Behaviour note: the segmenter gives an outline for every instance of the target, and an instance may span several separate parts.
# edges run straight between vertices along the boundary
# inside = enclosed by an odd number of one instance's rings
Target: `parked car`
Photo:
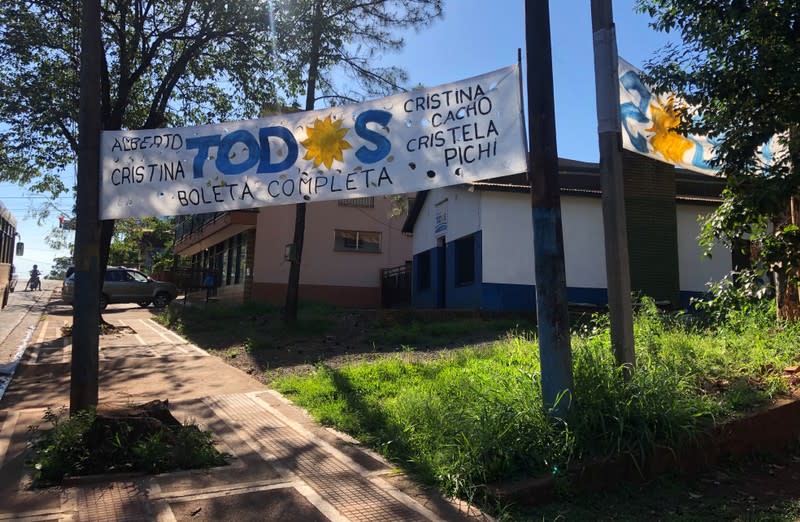
[[[177,286],[172,283],[154,280],[137,270],[119,266],[110,266],[106,270],[100,298],[100,310],[105,309],[108,304],[117,303],[135,303],[142,307],[146,307],[152,303],[155,308],[162,308],[168,305],[178,294]],[[68,304],[74,305],[74,298],[75,274],[73,273],[64,279],[62,286],[62,300]]]

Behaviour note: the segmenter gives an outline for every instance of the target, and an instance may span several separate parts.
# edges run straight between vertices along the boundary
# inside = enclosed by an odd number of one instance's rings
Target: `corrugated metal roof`
[[[559,178],[561,193],[587,197],[602,197],[599,164],[559,158]],[[718,205],[722,200],[720,196],[725,184],[724,179],[681,169],[675,169],[676,201]],[[527,174],[525,172],[466,184],[474,190],[502,192],[530,192],[530,186]],[[410,233],[425,201],[424,192],[420,192],[403,227],[403,232]]]

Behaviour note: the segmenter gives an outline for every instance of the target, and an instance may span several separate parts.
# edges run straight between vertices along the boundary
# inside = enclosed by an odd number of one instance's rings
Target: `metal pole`
[[[529,169],[531,181],[537,312],[543,402],[546,408],[552,408],[556,415],[565,416],[571,404],[573,383],[568,308],[565,271],[556,138],[548,0],[526,0],[526,43],[528,64],[527,71],[529,138]]]
[[[78,169],[75,253],[75,278],[70,396],[70,409],[71,415],[98,403],[99,298],[100,294],[99,268],[100,232],[98,217],[99,157],[101,121],[100,104],[100,70],[102,49],[100,27],[100,0],[83,0],[82,10]]]
[[[622,142],[619,107],[618,61],[611,0],[592,0],[591,4],[595,70],[599,144],[606,268],[612,346],[618,364],[623,365],[625,378],[629,378],[635,366],[630,274],[624,196],[624,185],[622,165]]]

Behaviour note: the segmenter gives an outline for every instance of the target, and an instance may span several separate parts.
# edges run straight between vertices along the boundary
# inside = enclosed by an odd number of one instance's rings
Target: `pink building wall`
[[[344,306],[380,307],[380,269],[403,265],[412,259],[412,237],[403,234],[401,230],[406,214],[390,218],[391,202],[387,197],[374,197],[374,208],[340,206],[337,200],[307,204],[305,236],[300,278],[300,299],[327,302]],[[293,241],[295,206],[290,205],[261,208],[258,218],[255,242],[253,298],[280,303],[284,301],[290,263],[284,259],[285,246]],[[334,247],[336,229],[344,230],[381,233],[381,248],[379,253],[337,251]]]

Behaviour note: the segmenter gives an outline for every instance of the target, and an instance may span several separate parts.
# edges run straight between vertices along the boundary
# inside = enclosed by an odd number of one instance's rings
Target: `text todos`
[[[225,134],[218,133],[186,138],[176,133],[165,133],[153,136],[116,138],[111,149],[113,153],[153,149],[164,151],[195,151],[191,160],[191,179],[204,178],[204,169],[212,162],[217,171],[225,176],[274,174],[288,172],[299,159],[300,145],[291,130],[283,126],[266,126],[253,132],[241,129]],[[409,153],[427,151],[440,154],[445,167],[469,164],[496,155],[499,132],[491,117],[493,103],[481,85],[441,91],[408,98],[402,105],[406,114],[434,111],[429,117],[418,122],[425,132],[405,141],[405,150]],[[282,174],[279,179],[261,180],[263,196],[275,199],[300,194],[306,199],[324,189],[331,192],[350,191],[392,183],[388,164],[372,168],[359,167],[356,172],[318,172],[312,175],[299,169],[295,179]],[[392,142],[387,138],[394,114],[386,110],[368,109],[356,116],[353,132],[362,141],[353,154],[366,167],[383,161],[391,162]],[[109,179],[114,186],[133,184],[185,180],[189,169],[179,161],[166,161],[159,163],[113,168]],[[182,206],[219,203],[229,200],[258,199],[247,182],[229,183],[218,180],[217,184],[177,191],[176,198]],[[409,119],[405,123],[408,128],[417,123]],[[481,122],[468,120],[482,117]]]

